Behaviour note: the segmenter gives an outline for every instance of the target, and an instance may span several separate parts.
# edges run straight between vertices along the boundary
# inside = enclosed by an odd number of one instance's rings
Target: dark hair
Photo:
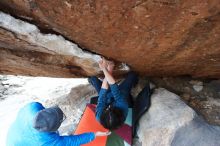
[[[100,118],[100,122],[105,128],[110,130],[114,130],[118,128],[124,123],[125,119],[124,114],[123,116],[123,112],[120,108],[111,106],[110,104],[108,107],[104,109],[102,113]]]

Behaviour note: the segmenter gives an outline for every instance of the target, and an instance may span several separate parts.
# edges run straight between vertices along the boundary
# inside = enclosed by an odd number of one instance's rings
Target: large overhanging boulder
[[[199,77],[209,77],[220,78],[220,68],[219,64],[220,60],[220,0],[201,0],[197,1],[171,0],[149,0],[145,1],[135,0],[130,1],[118,0],[96,1],[45,0],[0,0],[0,10],[9,13],[14,17],[27,21],[38,26],[41,32],[44,32],[44,37],[50,34],[59,34],[62,36],[55,36],[65,42],[60,43],[55,40],[53,43],[58,46],[60,52],[55,56],[51,57],[51,50],[43,50],[43,46],[20,38],[25,37],[29,40],[31,36],[28,37],[19,35],[1,25],[1,35],[0,46],[5,49],[1,49],[1,55],[4,51],[3,61],[7,63],[8,68],[0,66],[1,73],[5,73],[24,74],[25,71],[29,70],[28,74],[32,75],[55,76],[72,77],[77,76],[86,76],[98,73],[97,64],[90,60],[76,56],[69,57],[63,52],[72,52],[73,48],[59,47],[66,46],[66,41],[77,43],[84,50],[85,49],[96,54],[100,54],[119,62],[123,62],[127,64],[134,70],[142,74],[152,76],[166,76],[189,75]],[[20,64],[20,69],[7,69],[14,65],[13,62],[14,57],[19,57],[20,61],[16,61]],[[37,63],[28,63],[27,57],[38,59]],[[39,69],[41,73],[33,74]],[[37,49],[38,55],[32,52]],[[81,62],[76,64],[75,58]],[[47,58],[52,58],[50,64]],[[27,66],[21,65],[25,63],[29,64]],[[95,63],[94,67],[88,67]],[[57,71],[49,71],[52,68]],[[25,55],[16,55],[20,53]]]

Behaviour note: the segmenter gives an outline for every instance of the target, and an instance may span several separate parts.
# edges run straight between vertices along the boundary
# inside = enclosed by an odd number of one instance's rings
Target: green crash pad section
[[[107,142],[106,146],[126,146],[124,144],[124,140],[118,136],[115,132],[112,131],[111,135],[108,136],[107,141]]]

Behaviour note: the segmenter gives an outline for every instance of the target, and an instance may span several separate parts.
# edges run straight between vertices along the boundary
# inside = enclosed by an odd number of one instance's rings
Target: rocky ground
[[[143,117],[140,121],[140,127],[138,133],[139,138],[134,139],[135,146],[161,145],[171,145],[175,146],[176,144],[183,145],[194,145],[193,141],[199,141],[201,145],[209,144],[210,145],[219,144],[215,137],[220,137],[219,132],[220,118],[220,92],[220,80],[199,80],[186,77],[180,78],[151,78],[151,87],[156,90],[152,96],[152,105],[148,112]],[[1,128],[1,141],[4,141],[8,127],[15,117],[18,109],[27,102],[33,101],[40,101],[47,107],[54,105],[59,105],[63,110],[67,117],[59,130],[63,134],[69,134],[73,132],[81,116],[86,105],[89,101],[90,97],[96,94],[94,90],[85,79],[73,79],[35,78],[16,76],[0,76],[0,110]],[[134,99],[147,82],[147,78],[141,78],[137,86],[131,91]],[[188,133],[191,137],[187,139],[184,133]],[[208,135],[201,135],[201,133],[208,133]]]

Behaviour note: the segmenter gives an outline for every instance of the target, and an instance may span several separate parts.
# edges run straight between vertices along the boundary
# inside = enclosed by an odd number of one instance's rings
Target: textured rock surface
[[[151,106],[146,114],[141,118],[140,123],[140,127],[138,133],[143,146],[184,146],[188,145],[193,146],[199,145],[200,146],[215,146],[220,145],[219,137],[220,137],[220,126],[212,126],[203,121],[201,118],[176,95],[164,89],[158,88],[154,93],[151,98]]]
[[[140,73],[153,76],[164,76],[189,75],[201,77],[220,77],[220,68],[219,64],[220,60],[220,0],[139,0],[125,0],[92,1],[50,0],[0,0],[0,9],[22,19],[38,25],[43,32],[59,33],[66,38],[93,52],[109,57],[120,62],[124,62]],[[11,48],[8,44],[7,48]]]
[[[186,104],[192,107],[198,114],[203,116],[206,121],[210,124],[216,125],[220,126],[220,80],[192,80],[192,78],[186,77],[177,77],[173,78],[169,77],[170,78],[152,78],[151,81],[158,87],[162,87],[180,96]],[[202,85],[202,90],[198,92],[194,88],[195,85]]]
[[[98,61],[102,58],[98,55],[94,54],[84,51],[75,44],[63,38],[62,36],[50,34],[42,34],[36,26],[20,20],[10,16],[4,13],[0,12],[0,59],[1,73],[8,74],[17,74],[37,76],[67,77],[88,76],[99,74],[100,70],[98,66]],[[130,69],[124,64],[118,64],[116,70],[119,74],[121,69],[125,71]]]

